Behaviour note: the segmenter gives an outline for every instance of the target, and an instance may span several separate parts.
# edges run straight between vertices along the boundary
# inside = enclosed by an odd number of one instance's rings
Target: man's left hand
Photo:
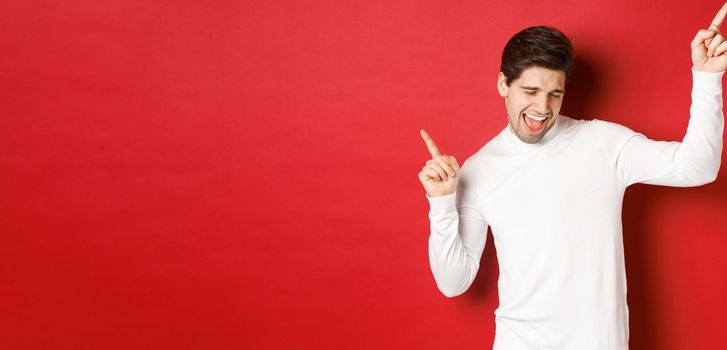
[[[698,71],[711,72],[723,72],[727,67],[727,42],[720,32],[719,28],[727,14],[727,3],[725,3],[714,18],[708,29],[700,29],[691,43],[692,53],[693,68]]]

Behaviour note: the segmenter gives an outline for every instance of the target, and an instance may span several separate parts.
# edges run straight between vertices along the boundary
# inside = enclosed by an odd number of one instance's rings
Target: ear
[[[499,94],[503,97],[507,97],[509,89],[509,88],[506,83],[506,76],[501,72],[499,72],[497,82],[497,86]]]

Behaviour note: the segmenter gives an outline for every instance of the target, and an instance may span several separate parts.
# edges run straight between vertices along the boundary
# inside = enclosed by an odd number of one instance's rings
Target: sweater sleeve
[[[711,73],[692,70],[693,79],[692,98],[689,123],[686,134],[681,142],[654,141],[621,125],[607,122],[597,121],[599,134],[607,154],[613,161],[617,171],[627,186],[636,183],[681,187],[697,186],[715,181],[720,166],[722,146],[722,138],[724,123],[721,79],[724,72]]]
[[[426,195],[430,205],[429,217],[430,223],[429,252],[430,266],[439,290],[447,297],[453,297],[461,294],[468,289],[477,274],[479,263],[486,241],[487,223],[480,213],[475,189],[471,182],[471,170],[466,161],[460,172],[456,192],[450,195],[431,197]]]

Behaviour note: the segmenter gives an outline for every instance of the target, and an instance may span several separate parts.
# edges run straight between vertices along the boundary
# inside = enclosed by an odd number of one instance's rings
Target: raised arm
[[[701,185],[714,181],[720,168],[724,122],[722,91],[722,77],[727,66],[727,40],[718,32],[727,12],[727,2],[719,11],[707,29],[699,30],[691,44],[693,65],[692,70],[693,77],[692,98],[689,123],[686,134],[681,142],[653,141],[624,127],[608,123],[600,123],[600,134],[608,152],[614,155],[617,168],[627,185],[638,183],[684,187]]]
[[[478,209],[476,193],[470,182],[470,171],[466,163],[460,170],[454,157],[441,155],[432,138],[422,129],[421,134],[432,157],[419,174],[419,178],[427,192],[426,196],[430,205],[429,217],[430,223],[429,252],[430,266],[439,290],[447,297],[453,297],[461,294],[468,289],[475,277],[479,267],[479,263],[486,241],[487,224]]]

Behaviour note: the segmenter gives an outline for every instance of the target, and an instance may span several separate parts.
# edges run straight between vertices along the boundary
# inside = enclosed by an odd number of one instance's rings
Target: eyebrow
[[[539,88],[539,87],[523,86],[518,86],[522,89],[530,91],[540,91],[543,90]],[[549,92],[552,93],[558,93],[563,94],[564,92],[563,90],[559,89],[555,89]]]

